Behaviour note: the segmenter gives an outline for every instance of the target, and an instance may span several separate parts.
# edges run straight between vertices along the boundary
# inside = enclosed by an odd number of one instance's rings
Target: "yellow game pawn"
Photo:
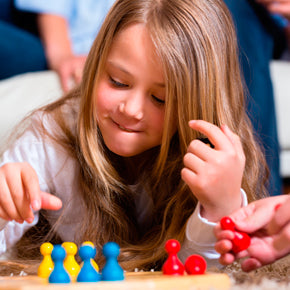
[[[37,273],[39,277],[46,278],[48,278],[52,271],[54,267],[54,266],[53,262],[51,258],[51,254],[53,249],[53,245],[51,243],[47,242],[48,243],[43,243],[40,248],[40,251],[43,256],[43,259],[38,268],[38,269]]]
[[[99,272],[99,267],[97,263],[96,263],[94,259],[91,259],[91,263],[93,267],[94,267],[97,272]],[[90,241],[86,241],[81,244],[83,245],[88,245],[94,248],[95,248],[94,244]]]
[[[76,263],[75,256],[77,252],[77,247],[75,243],[71,242],[64,242],[62,245],[66,252],[66,257],[64,261],[64,267],[70,275],[73,280],[76,279],[77,276],[80,270],[80,267],[78,263],[77,262]]]

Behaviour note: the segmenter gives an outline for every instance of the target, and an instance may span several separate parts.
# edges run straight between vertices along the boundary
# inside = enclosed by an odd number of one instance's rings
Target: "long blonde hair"
[[[264,195],[265,163],[263,156],[253,137],[252,129],[244,108],[244,92],[237,55],[236,35],[229,12],[222,0],[119,0],[114,5],[105,20],[88,56],[81,84],[61,100],[44,108],[44,111],[53,116],[62,129],[62,136],[58,139],[80,163],[80,180],[83,196],[87,209],[81,236],[82,241],[90,239],[96,246],[100,254],[103,243],[114,240],[122,247],[120,262],[125,269],[131,270],[136,267],[145,269],[152,268],[159,268],[166,257],[163,247],[166,239],[175,238],[183,242],[186,222],[196,206],[197,200],[180,177],[180,171],[183,166],[182,159],[191,140],[200,137],[199,133],[189,129],[188,121],[192,119],[202,119],[217,125],[226,124],[240,137],[246,157],[246,164],[242,185],[251,201]],[[136,221],[134,195],[122,174],[122,158],[109,152],[104,143],[94,113],[93,87],[98,81],[99,76],[102,71],[113,40],[118,32],[134,23],[145,23],[163,66],[166,82],[166,99],[164,133],[160,147],[151,149],[150,154],[151,158],[140,165],[138,182],[153,199],[153,221],[150,229],[144,233],[139,230]],[[80,100],[76,134],[72,132],[62,114],[62,106],[72,99]],[[171,137],[173,119],[177,121],[177,132]]]

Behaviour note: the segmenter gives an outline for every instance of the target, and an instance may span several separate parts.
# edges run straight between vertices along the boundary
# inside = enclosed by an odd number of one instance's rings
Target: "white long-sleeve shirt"
[[[81,223],[84,209],[84,205],[78,193],[79,188],[77,175],[79,171],[79,165],[75,159],[70,157],[65,150],[48,139],[43,139],[37,129],[38,128],[32,124],[18,140],[3,154],[0,166],[12,162],[28,162],[34,169],[38,176],[41,190],[46,192],[53,193],[61,199],[63,203],[63,207],[68,207],[65,215],[60,226],[57,230],[58,234],[63,241],[73,241],[78,232],[78,227]],[[219,254],[214,250],[215,238],[213,231],[215,224],[201,217],[200,212],[200,206],[198,202],[196,209],[187,222],[185,240],[178,255],[183,262],[189,255],[198,254],[205,257],[209,266],[218,266],[218,262]],[[32,224],[25,223],[21,224],[14,221],[5,221],[0,218],[0,255],[15,244],[29,228],[34,226],[38,221],[39,213],[35,211],[35,218]],[[151,198],[142,190],[132,187],[136,194],[135,201],[139,225],[145,224],[150,218],[152,213],[153,205]],[[60,211],[46,211],[46,216],[50,224],[53,225],[62,212]],[[76,118],[75,113],[71,112],[65,116],[74,124]],[[247,205],[247,198],[245,193],[241,189],[242,199],[242,206]],[[52,124],[46,119],[43,120],[46,127],[51,128]],[[38,114],[34,118],[38,119],[42,116]]]

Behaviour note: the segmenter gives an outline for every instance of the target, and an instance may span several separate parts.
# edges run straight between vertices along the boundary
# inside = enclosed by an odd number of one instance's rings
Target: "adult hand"
[[[67,20],[63,17],[58,15],[48,14],[39,14],[38,17],[38,24],[40,33],[44,46],[47,60],[49,68],[56,71],[58,73],[63,90],[66,92],[71,89],[74,85],[79,83],[82,77],[83,70],[86,58],[86,55],[75,55],[73,52],[72,45],[69,32],[69,26]]]
[[[54,61],[54,65],[51,66],[51,69],[55,70],[59,76],[62,88],[65,92],[69,91],[71,88],[77,84],[79,84],[82,78],[84,65],[86,60],[86,56],[78,56],[72,55],[70,56],[64,57],[64,59],[58,61]]]
[[[219,223],[215,228],[215,234],[217,238],[217,242],[215,248],[221,254],[220,261],[221,264],[226,265],[233,263],[236,259],[245,258],[241,265],[243,270],[247,272],[268,264],[269,264],[286,255],[290,252],[290,215],[289,211],[290,201],[290,196],[279,196],[266,198],[253,202],[246,207],[240,209],[230,215],[236,226],[237,230],[248,233],[251,237],[251,243],[248,249],[235,255],[232,251],[232,240],[234,237],[234,232],[227,230],[222,230]]]
[[[276,14],[279,14],[290,20],[290,0],[257,0],[255,1],[265,6],[269,12]]]

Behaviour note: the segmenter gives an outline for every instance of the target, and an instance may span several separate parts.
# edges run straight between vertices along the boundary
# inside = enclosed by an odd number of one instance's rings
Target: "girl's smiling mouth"
[[[121,130],[127,132],[133,133],[137,133],[141,132],[138,130],[134,130],[136,129],[129,128],[118,123],[113,120],[111,121]]]

